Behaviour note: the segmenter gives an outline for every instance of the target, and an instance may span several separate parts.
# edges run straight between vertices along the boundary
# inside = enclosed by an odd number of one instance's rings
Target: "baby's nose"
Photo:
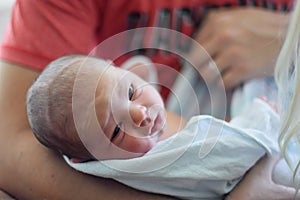
[[[130,108],[130,115],[132,120],[137,127],[144,127],[148,125],[151,121],[151,119],[148,114],[147,112],[147,108],[145,106],[139,105],[135,105],[133,104]]]

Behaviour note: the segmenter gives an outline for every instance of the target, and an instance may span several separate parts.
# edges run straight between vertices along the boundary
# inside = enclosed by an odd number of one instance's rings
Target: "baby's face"
[[[111,143],[124,150],[130,152],[137,153],[141,155],[150,150],[157,141],[159,136],[165,132],[165,112],[163,100],[157,90],[151,85],[140,78],[136,75],[128,71],[115,67],[109,67],[102,75],[97,88],[95,101],[98,120],[105,135]]]

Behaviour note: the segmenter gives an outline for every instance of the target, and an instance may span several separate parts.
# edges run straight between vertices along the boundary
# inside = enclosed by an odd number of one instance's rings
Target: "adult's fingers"
[[[236,69],[231,67],[229,69],[222,73],[222,77],[219,81],[219,85],[224,84],[225,90],[230,90],[239,85],[243,80],[238,70],[234,70]]]
[[[275,166],[281,158],[280,154],[275,156],[270,157],[266,155],[265,154],[264,158],[260,159],[257,163],[254,170],[256,170],[260,172],[265,179],[266,183],[269,183],[270,191],[269,190],[270,194],[269,200],[283,200],[300,199],[300,195],[296,193],[296,189],[291,187],[287,187],[283,185],[275,184],[272,179],[272,176],[273,170]]]
[[[217,40],[214,38],[208,38],[205,42],[201,43],[197,43],[195,42],[192,46],[191,50],[188,56],[188,60],[189,58],[191,62],[197,69],[202,69],[211,59],[214,55],[216,55],[219,50],[217,47]]]
[[[274,191],[273,194],[274,194],[275,200],[300,200],[300,194],[298,193],[297,192],[295,188],[288,187],[280,185],[274,185],[272,186]],[[272,200],[274,199],[269,199]]]

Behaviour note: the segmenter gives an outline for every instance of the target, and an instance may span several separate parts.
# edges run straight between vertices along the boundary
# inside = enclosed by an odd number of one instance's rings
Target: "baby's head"
[[[33,84],[28,92],[27,99],[27,109],[29,121],[34,134],[39,141],[46,146],[72,158],[81,160],[130,158],[142,155],[151,149],[157,141],[159,135],[164,132],[165,114],[163,102],[159,94],[156,89],[132,73],[113,66],[109,63],[99,59],[80,55],[70,55],[58,59],[49,64]],[[87,83],[97,75],[97,82],[93,89],[93,85]],[[83,102],[86,96],[92,93],[93,99],[88,102]],[[81,112],[85,117],[78,121],[76,117]],[[99,128],[92,123],[93,116],[95,116]],[[74,104],[74,99],[81,101],[81,106],[75,106],[80,104]],[[86,127],[84,134],[81,128],[78,132],[78,127]],[[74,84],[78,86],[74,94]],[[120,149],[124,153],[118,153]],[[89,66],[85,71],[85,66]],[[74,115],[74,110],[78,111]],[[96,135],[92,133],[96,130]]]

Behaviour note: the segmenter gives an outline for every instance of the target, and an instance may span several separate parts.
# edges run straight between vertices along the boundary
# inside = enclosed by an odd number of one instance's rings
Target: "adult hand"
[[[272,75],[275,62],[282,44],[288,24],[288,15],[280,12],[270,11],[258,8],[246,7],[248,8],[237,8],[213,10],[209,11],[200,29],[195,38],[209,54],[215,62],[221,74],[226,89],[231,89],[246,80]],[[192,61],[200,71],[201,75],[210,80],[216,78],[210,65],[208,56],[193,50],[193,47],[190,56]]]
[[[265,156],[259,160],[257,164],[248,172],[244,178],[227,197],[226,200],[241,200],[239,199],[248,200],[289,200],[294,199],[294,196],[296,193],[296,189],[280,185],[273,182],[272,177],[272,173],[274,168],[280,157],[276,156],[268,157],[270,156]],[[296,199],[300,199],[300,195],[297,195]]]

